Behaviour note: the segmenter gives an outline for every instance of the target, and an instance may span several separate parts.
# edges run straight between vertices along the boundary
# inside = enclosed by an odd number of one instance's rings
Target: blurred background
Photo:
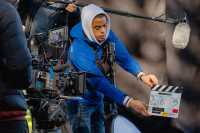
[[[182,132],[182,130],[187,133],[200,133],[200,106],[199,102],[200,94],[200,89],[199,85],[200,81],[200,27],[200,15],[198,15],[200,8],[200,0],[195,0],[191,1],[185,0],[125,0],[101,0],[97,1],[91,0],[77,0],[77,2],[88,4],[94,4],[101,7],[125,11],[131,13],[152,17],[156,17],[159,16],[165,12],[172,10],[181,10],[185,12],[191,29],[189,43],[185,49],[177,49],[172,45],[172,41],[175,25],[167,24],[145,19],[128,17],[111,14],[109,14],[111,21],[111,28],[125,46],[131,55],[141,66],[146,74],[154,74],[158,79],[160,85],[166,85],[179,86],[184,88],[183,90],[180,107],[179,118],[177,119],[171,119],[159,117],[151,117],[145,118],[130,108],[119,107],[119,113],[130,120],[143,132],[161,132],[171,133],[174,132]],[[141,100],[146,103],[149,103],[150,91],[150,87],[137,80],[130,74],[121,69],[118,65],[115,65],[116,73],[116,78],[117,88],[128,94],[135,99]],[[184,18],[184,14],[177,12],[172,12],[161,17],[163,18],[182,19]]]

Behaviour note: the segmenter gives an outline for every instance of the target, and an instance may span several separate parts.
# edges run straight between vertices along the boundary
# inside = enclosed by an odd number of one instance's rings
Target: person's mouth
[[[105,39],[105,35],[103,35],[99,37],[103,39],[104,37]]]

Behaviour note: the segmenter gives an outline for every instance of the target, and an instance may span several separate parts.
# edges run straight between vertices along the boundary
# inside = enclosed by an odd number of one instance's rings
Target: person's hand
[[[70,12],[74,12],[76,10],[77,6],[74,4],[68,4],[68,7],[67,5],[66,10]],[[72,1],[74,0],[69,0]]]
[[[156,77],[154,75],[150,74],[151,75],[145,75],[141,77],[141,80],[145,83],[151,87],[153,87],[153,83],[154,85],[158,85],[158,81]]]
[[[144,115],[145,116],[151,116],[148,112],[145,107],[148,107],[148,105],[140,101],[134,100],[133,99],[129,102],[129,106],[136,110],[138,112]]]

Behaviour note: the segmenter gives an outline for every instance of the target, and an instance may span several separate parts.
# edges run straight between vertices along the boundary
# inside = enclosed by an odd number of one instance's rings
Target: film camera
[[[61,131],[55,128],[65,123],[64,115],[66,115],[60,106],[61,104],[61,99],[83,99],[80,97],[71,97],[74,96],[79,96],[85,94],[87,72],[78,72],[70,70],[66,73],[65,69],[70,67],[70,64],[62,64],[60,59],[50,59],[46,57],[45,52],[38,53],[38,48],[43,46],[44,42],[38,39],[40,36],[47,35],[47,33],[40,33],[33,36],[31,42],[30,48],[32,56],[33,80],[32,84],[26,90],[27,104],[32,107],[31,110],[32,117],[36,119],[36,125],[37,133],[61,133]],[[65,26],[58,28],[49,30],[48,35],[48,41],[47,45],[56,49],[65,49],[68,40],[67,29],[69,29]],[[41,42],[38,44],[35,42]],[[44,52],[46,50],[43,48]]]
[[[73,97],[68,97],[71,96],[83,95],[85,94],[86,72],[70,72],[66,73],[62,72],[62,69],[67,67],[70,65],[64,64],[65,65],[53,66],[55,65],[55,61],[50,61],[47,63],[38,56],[39,57],[34,57],[32,62],[33,70],[33,82],[27,90],[27,96],[28,100],[27,101],[28,105],[33,106],[31,110],[32,117],[33,116],[36,120],[36,121],[38,132],[45,132],[60,133],[60,130],[54,128],[60,126],[65,123],[65,121],[64,117],[65,113],[64,112],[60,106],[61,102],[60,99],[78,99]]]
[[[33,57],[32,61],[33,73],[33,82],[29,87],[27,90],[27,93],[29,97],[42,98],[48,97],[50,99],[57,97],[61,92],[65,95],[69,96],[84,95],[85,93],[86,72],[73,72],[71,71],[67,73],[66,73],[62,70],[69,67],[69,65],[68,64],[64,64],[56,66],[56,65],[58,61],[53,60],[49,60],[48,64],[44,59],[40,59],[40,57]],[[40,93],[38,92],[42,92],[42,94]]]

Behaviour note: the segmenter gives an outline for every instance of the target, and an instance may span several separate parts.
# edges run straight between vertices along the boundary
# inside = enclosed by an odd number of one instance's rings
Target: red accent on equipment
[[[174,109],[173,108],[172,113],[178,113],[178,109]]]

